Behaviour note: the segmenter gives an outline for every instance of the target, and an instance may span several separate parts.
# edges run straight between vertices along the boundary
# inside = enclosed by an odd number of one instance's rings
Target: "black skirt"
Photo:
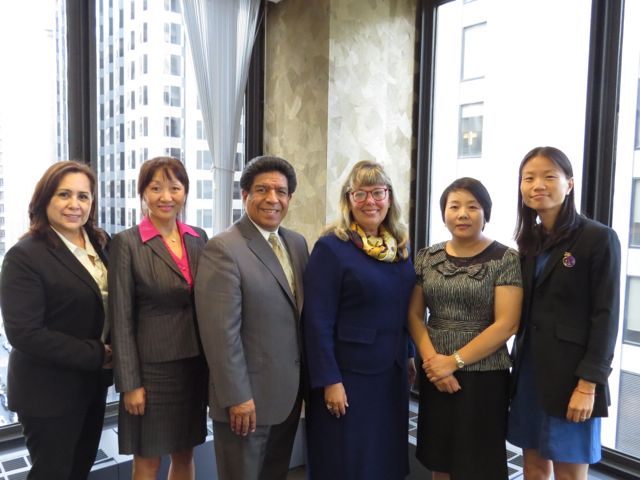
[[[509,375],[508,370],[480,372],[458,372],[454,373],[462,389],[453,394],[439,392],[426,378],[423,373],[421,376],[416,456],[430,471],[451,473],[451,480],[508,480],[505,439],[507,422]]]
[[[135,454],[144,457],[155,457],[192,448],[204,442],[206,435],[206,421],[208,374],[206,364],[202,356],[169,362],[141,364],[142,382],[146,392],[145,414],[141,416],[130,415],[124,408],[123,396],[121,393],[118,424],[119,448],[121,454]]]

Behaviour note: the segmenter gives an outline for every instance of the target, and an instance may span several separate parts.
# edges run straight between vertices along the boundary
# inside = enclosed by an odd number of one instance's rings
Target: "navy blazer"
[[[94,399],[98,388],[105,389],[104,346],[100,339],[103,329],[105,313],[101,293],[96,281],[62,241],[54,248],[41,239],[26,236],[8,251],[3,262],[0,290],[0,300],[7,337],[13,347],[9,358],[8,375],[8,391],[9,409],[25,416],[46,417],[62,416],[81,409]],[[96,242],[91,242],[106,266],[107,255]]]
[[[159,235],[142,243],[138,225],[114,235],[110,250],[111,264],[109,279],[109,315],[112,327],[115,381],[117,390],[121,392],[131,391],[142,386],[140,362],[164,362],[194,357],[202,353],[196,324],[193,292]],[[200,237],[184,234],[184,241],[192,278],[195,280],[200,255],[207,241],[206,232],[198,227],[192,227]]]
[[[520,327],[514,345],[514,380],[518,375],[521,351],[526,337],[531,337],[536,386],[544,410],[549,414],[564,418],[572,392],[580,378],[597,384],[593,416],[607,416],[607,408],[610,403],[608,381],[618,329],[619,310],[620,246],[616,233],[612,229],[592,220],[581,218],[578,228],[564,241],[552,248],[545,268],[535,281],[535,257],[527,256],[522,259],[524,298]]]

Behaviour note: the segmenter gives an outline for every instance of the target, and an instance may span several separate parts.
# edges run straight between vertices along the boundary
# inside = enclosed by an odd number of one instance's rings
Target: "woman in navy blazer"
[[[532,479],[548,479],[553,469],[556,478],[587,478],[588,465],[600,460],[600,417],[607,416],[607,408],[610,403],[607,381],[610,372],[617,332],[619,308],[620,250],[618,238],[613,230],[599,223],[580,216],[575,209],[573,192],[574,182],[571,164],[564,153],[554,147],[538,147],[527,153],[520,166],[520,183],[518,217],[516,236],[522,260],[524,290],[525,294],[521,325],[514,347],[514,390],[509,421],[508,441],[523,448],[525,477]]]
[[[388,177],[380,165],[369,161],[361,161],[355,165],[342,187],[340,201],[341,219],[316,242],[304,275],[305,306],[303,312],[303,327],[307,362],[310,374],[311,390],[306,412],[308,449],[308,474],[310,479],[397,480],[404,478],[408,472],[408,363],[416,370],[408,354],[407,309],[415,278],[407,247],[408,233],[400,219],[399,208]]]
[[[121,393],[119,416],[119,445],[121,454],[134,454],[133,480],[156,478],[162,454],[171,454],[170,479],[194,479],[193,447],[204,442],[206,434],[206,416],[208,376],[196,325],[193,286],[198,260],[208,238],[204,230],[181,223],[177,217],[183,210],[189,189],[189,180],[184,165],[176,158],[158,157],[142,163],[138,180],[138,191],[146,213],[140,224],[114,236],[111,251],[110,300],[109,315],[112,321],[116,389]]]
[[[72,161],[63,161],[50,166],[36,185],[29,207],[30,229],[6,255],[2,268],[0,301],[6,334],[12,346],[8,368],[8,391],[9,409],[18,413],[32,465],[27,479],[68,480],[86,480],[94,461],[102,429],[107,388],[110,379],[111,348],[102,341],[105,315],[104,304],[106,296],[106,234],[95,227],[95,178],[88,166]]]

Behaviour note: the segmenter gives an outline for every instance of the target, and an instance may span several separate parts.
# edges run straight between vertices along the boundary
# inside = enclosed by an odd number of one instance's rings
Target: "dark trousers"
[[[99,388],[94,397],[84,409],[59,417],[47,418],[18,416],[23,428],[26,445],[31,458],[32,467],[27,477],[28,480],[86,480],[94,463],[101,434],[104,418],[106,394],[106,388]]]
[[[219,480],[286,480],[293,446],[300,416],[302,399],[299,397],[287,419],[281,424],[269,426],[257,426],[256,431],[245,436],[241,436],[232,432],[228,422],[214,422],[214,446]]]

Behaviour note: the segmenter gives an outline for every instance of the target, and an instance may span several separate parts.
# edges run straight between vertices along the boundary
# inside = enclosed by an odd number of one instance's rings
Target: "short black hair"
[[[491,214],[492,202],[490,195],[486,188],[479,180],[469,177],[462,177],[451,183],[443,192],[440,198],[440,207],[443,221],[444,221],[446,204],[449,194],[454,191],[463,190],[467,191],[472,194],[482,207],[485,221],[489,222]]]
[[[243,191],[250,192],[256,176],[262,173],[277,171],[287,178],[289,196],[295,192],[297,185],[297,180],[294,168],[289,162],[282,158],[274,156],[259,156],[254,158],[245,166],[240,179],[240,186]]]

